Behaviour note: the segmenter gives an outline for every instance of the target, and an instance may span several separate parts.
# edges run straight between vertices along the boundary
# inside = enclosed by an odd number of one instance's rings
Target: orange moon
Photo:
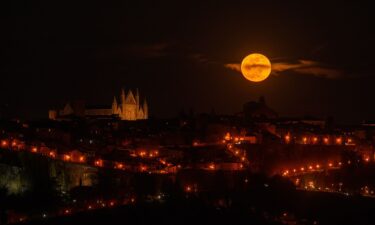
[[[249,80],[253,82],[260,82],[266,79],[267,79],[271,72],[271,64],[268,58],[265,56],[261,54],[257,53],[254,53],[249,55],[244,58],[241,64],[241,71],[244,77]]]

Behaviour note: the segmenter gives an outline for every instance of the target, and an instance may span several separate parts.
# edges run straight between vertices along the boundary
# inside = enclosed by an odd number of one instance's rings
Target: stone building
[[[103,106],[85,107],[83,103],[76,102],[72,103],[67,103],[62,110],[49,110],[49,119],[56,120],[61,119],[65,117],[71,116],[86,117],[90,117],[113,116],[118,117],[122,120],[139,120],[148,119],[149,110],[147,102],[145,99],[141,104],[140,97],[139,93],[137,89],[135,96],[131,90],[126,94],[123,88],[118,102],[116,95],[114,98],[111,106]]]

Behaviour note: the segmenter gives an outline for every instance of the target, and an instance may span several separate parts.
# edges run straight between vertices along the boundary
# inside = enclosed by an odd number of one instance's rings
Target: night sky
[[[69,100],[82,99],[88,104],[111,104],[114,95],[120,95],[120,88],[139,88],[142,97],[146,96],[150,106],[150,115],[160,118],[174,116],[184,108],[187,112],[191,107],[196,112],[210,112],[212,108],[218,113],[233,113],[241,111],[243,103],[265,96],[268,105],[283,116],[295,116],[314,115],[320,117],[333,116],[340,122],[356,122],[375,118],[373,59],[375,48],[373,8],[364,2],[350,4],[328,1],[311,3],[286,1],[270,4],[265,1],[172,1],[118,1],[112,4],[105,1],[83,3],[60,1],[46,1],[42,3],[35,1],[8,1],[13,5],[1,6],[1,49],[2,59],[0,65],[0,98],[1,108],[24,118],[46,118],[48,108],[61,107]],[[229,68],[227,64],[238,64],[247,55],[254,52],[262,53],[270,58],[272,64],[278,66],[266,81],[259,83],[248,82],[238,71]]]

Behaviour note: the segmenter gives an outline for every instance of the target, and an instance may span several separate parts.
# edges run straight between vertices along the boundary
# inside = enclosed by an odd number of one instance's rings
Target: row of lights
[[[331,187],[316,187],[316,185],[314,181],[308,181],[306,185],[303,188],[307,190],[321,191],[328,192],[337,192],[342,193],[343,191],[342,192],[343,183],[341,182],[336,185],[334,184],[331,185]],[[363,196],[371,196],[371,197],[375,196],[375,191],[367,186],[365,186],[360,188],[360,194]],[[298,187],[300,184],[300,180],[298,177],[295,181],[295,183]],[[345,195],[349,195],[349,193],[348,192],[344,192]],[[333,187],[337,186],[337,188],[336,189]]]
[[[114,169],[121,170],[125,170],[126,168],[124,163],[118,162],[114,162],[113,170]],[[98,159],[94,161],[94,165],[97,167],[104,167],[105,164],[103,160],[102,159]],[[139,168],[141,172],[146,172],[148,170],[146,166],[142,165],[141,164]]]
[[[226,143],[228,141],[234,140],[232,141],[237,142],[245,140],[245,138],[240,136],[236,137],[238,136],[233,136],[235,137],[231,136],[232,135],[228,132],[227,132],[224,137],[222,141],[222,143]]]
[[[36,146],[34,146],[30,148],[30,152],[35,153],[37,153],[45,155],[53,159],[61,158],[64,161],[68,162],[83,163],[87,163],[86,161],[86,157],[81,155],[82,156],[78,156],[78,159],[74,159],[72,155],[70,154],[64,154],[59,157],[58,156],[56,152],[57,151],[48,151],[48,153],[41,152]],[[123,170],[125,169],[125,165],[123,163],[119,162],[114,162],[111,164],[115,165],[113,167],[114,169]],[[99,167],[104,167],[104,161],[101,159],[96,159],[94,162],[94,166]],[[153,157],[158,155],[160,153],[156,150],[152,151],[151,150],[148,154],[149,157]],[[1,140],[1,146],[4,147],[8,147],[9,143],[7,140]],[[143,172],[147,172],[148,170],[147,166],[143,165],[140,166],[140,171]],[[140,157],[145,156],[146,153],[144,151],[140,151]],[[169,166],[172,164],[168,163],[167,165]],[[161,172],[166,173],[166,170]],[[12,143],[16,143],[14,140]]]
[[[287,176],[293,173],[296,174],[294,173],[302,172],[319,170],[328,169],[334,169],[338,167],[340,167],[344,164],[342,162],[338,162],[336,166],[333,162],[329,162],[326,167],[327,168],[323,168],[320,164],[316,164],[314,168],[313,164],[306,167],[300,167],[299,169],[285,170],[282,173],[283,176]],[[365,155],[363,159],[366,163],[370,162],[370,157],[366,156]],[[352,162],[353,161],[349,160],[346,163],[351,166]],[[359,163],[359,160],[358,161]]]
[[[16,141],[18,140],[7,141],[9,140],[1,140],[1,147],[4,148],[10,148],[8,147],[15,148],[19,148],[17,149],[23,148],[23,143],[21,142]]]
[[[301,141],[302,141],[303,144],[316,144],[319,142],[319,138],[314,136],[315,137],[308,137],[304,136]],[[339,145],[343,144],[343,139],[342,137],[338,137],[336,138],[335,139],[335,144]],[[322,140],[324,144],[328,145],[329,143],[330,145],[330,138],[326,137],[325,136]],[[291,141],[291,137],[288,133],[284,138],[285,139],[285,143],[290,143]],[[352,139],[350,138],[349,137],[346,141],[346,144],[351,145],[353,145],[354,144]]]
[[[133,157],[139,157],[143,158],[147,157],[151,158],[159,156],[159,151],[157,150],[150,151],[146,151],[142,150],[143,151],[140,151],[136,154],[132,154]]]
[[[63,160],[66,161],[71,161],[72,159],[71,155],[67,154],[63,154],[62,157]],[[18,147],[22,146],[23,147],[18,149],[24,149],[24,146],[21,144],[17,144],[17,141],[15,140],[14,139],[11,143],[12,148],[13,147],[18,146]],[[48,156],[55,159],[56,157],[57,156],[55,151],[49,151],[47,155]],[[1,142],[1,146],[4,147],[9,147],[9,144],[7,140],[2,140]],[[36,146],[32,146],[30,150],[33,153],[38,153],[40,152]],[[83,162],[85,162],[85,157],[83,156],[79,156],[78,160],[75,160],[82,163]],[[43,154],[42,152],[41,154]]]
[[[305,167],[303,166],[298,169],[295,168],[290,170],[288,169],[283,171],[282,174],[284,176],[294,175],[297,173],[302,173],[312,171],[323,170],[324,168],[323,166],[319,164],[313,165],[309,164],[311,165],[309,165]],[[334,163],[330,162],[328,162],[326,168],[324,169],[331,169],[336,168],[342,166],[342,162],[338,162],[338,163],[335,167]],[[348,164],[350,164],[350,161],[348,161]]]

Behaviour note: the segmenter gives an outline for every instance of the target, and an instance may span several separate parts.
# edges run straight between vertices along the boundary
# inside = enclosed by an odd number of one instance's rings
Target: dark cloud
[[[204,55],[200,53],[191,53],[193,54],[188,54],[188,58],[189,58],[196,62],[201,63],[208,63],[212,61],[210,60]]]
[[[169,54],[168,49],[169,46],[170,48],[170,44],[166,43],[157,43],[153,44],[148,44],[140,45],[140,44],[129,46],[124,49],[130,55],[139,58],[156,58],[165,56]]]

